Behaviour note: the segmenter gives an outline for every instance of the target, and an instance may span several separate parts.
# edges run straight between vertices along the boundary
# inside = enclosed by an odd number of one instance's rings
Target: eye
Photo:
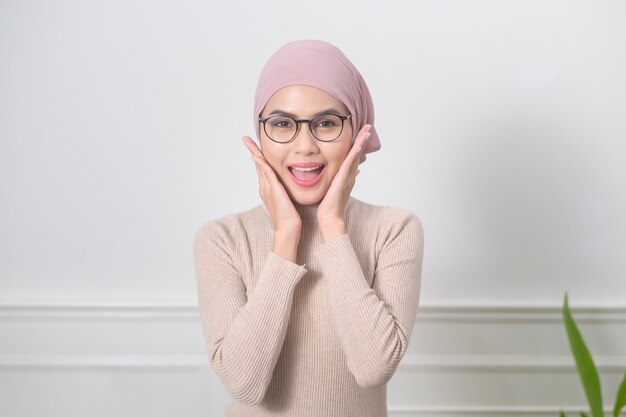
[[[280,117],[271,118],[269,121],[272,127],[284,129],[293,128],[295,125],[293,120],[287,117],[280,116]]]
[[[340,120],[337,116],[333,115],[324,115],[315,120],[315,127],[320,128],[332,128],[336,127],[340,125]]]

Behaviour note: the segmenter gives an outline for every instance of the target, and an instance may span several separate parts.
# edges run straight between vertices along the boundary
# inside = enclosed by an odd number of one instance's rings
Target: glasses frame
[[[295,119],[290,116],[282,114],[277,114],[269,116],[265,118],[259,117],[259,123],[263,125],[263,129],[267,137],[275,143],[284,144],[292,142],[297,136],[300,130],[301,123],[306,123],[312,136],[317,140],[326,143],[332,142],[336,140],[340,137],[343,132],[345,121],[351,118],[353,114],[349,114],[345,116],[332,113],[329,113],[316,116],[312,119]],[[266,122],[271,119],[277,117],[286,117],[292,120],[296,123],[296,130],[292,138],[287,141],[278,141],[272,138],[268,133],[266,129]],[[333,116],[338,117],[341,121],[341,130],[337,136],[337,137],[331,140],[323,140],[318,138],[313,132],[311,126],[311,122],[314,120],[325,116]]]

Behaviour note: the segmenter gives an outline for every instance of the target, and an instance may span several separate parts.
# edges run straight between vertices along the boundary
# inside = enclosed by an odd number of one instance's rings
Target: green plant
[[[568,304],[568,297],[566,292],[562,309],[564,323],[568,336],[570,345],[582,383],[591,411],[592,417],[604,417],[603,407],[600,382],[597,370],[592,357],[585,343],[571,314]],[[613,413],[613,417],[618,417],[621,410],[626,404],[626,372],[617,393]],[[581,417],[587,417],[587,414],[581,412]],[[562,410],[559,416],[566,417]]]

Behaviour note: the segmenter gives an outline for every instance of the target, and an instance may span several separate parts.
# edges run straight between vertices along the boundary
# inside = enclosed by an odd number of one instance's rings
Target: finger
[[[354,146],[356,146],[363,145],[367,139],[371,134],[370,132],[371,126],[372,125],[366,124],[360,130],[354,142]]]
[[[360,131],[352,146],[351,153],[357,154],[363,151],[366,143],[368,139],[371,135],[369,132],[370,125],[365,125]],[[349,156],[355,156],[354,154]]]
[[[253,156],[258,156],[263,157],[263,155],[257,144],[249,137],[245,135],[242,139],[245,145]]]
[[[355,145],[354,145],[345,159],[340,169],[351,173],[355,172],[357,166],[359,165],[361,156],[365,149],[365,144],[370,135],[369,130],[364,128],[360,131],[359,135],[355,141]]]
[[[259,166],[265,171],[266,175],[274,176],[275,175],[273,169],[267,161],[264,155],[260,149],[259,149],[254,141],[248,137],[244,137],[244,141],[247,145],[252,154],[252,158],[257,158],[259,162]],[[271,174],[274,174],[274,175],[270,175],[268,171],[271,171]]]
[[[249,138],[245,139],[244,140],[244,144],[252,156],[263,156],[262,152],[261,152],[256,143]]]
[[[264,177],[268,184],[268,185],[275,184],[278,180],[274,171],[272,167],[268,164],[266,160],[261,157],[254,156],[253,158],[258,165]]]
[[[347,176],[346,182],[351,182],[353,185],[358,174],[360,171],[358,168],[361,162],[361,158],[363,154],[363,150],[359,151],[361,152],[356,153],[354,157],[351,162],[350,166],[347,169],[346,178]]]
[[[359,145],[363,147],[364,148],[367,142],[371,135],[370,131],[371,125],[365,125],[361,131],[358,139],[360,139]]]
[[[251,157],[251,158],[255,164],[255,168],[257,172],[259,186],[260,188],[260,193],[264,193],[262,191],[268,187],[268,182],[266,177],[260,166],[259,162],[253,157]]]
[[[365,152],[366,146],[371,134],[368,128],[363,135],[360,139],[361,139],[358,146],[357,145],[356,153],[354,156],[353,162],[354,166],[358,166],[360,163],[362,156]]]
[[[252,156],[251,158],[255,163],[258,170],[260,174],[263,178],[268,179],[267,177],[267,173],[266,166],[268,165],[266,161],[262,158],[257,156]]]

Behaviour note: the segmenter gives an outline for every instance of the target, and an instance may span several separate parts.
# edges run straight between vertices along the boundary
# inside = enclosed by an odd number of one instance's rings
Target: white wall
[[[390,386],[390,408],[400,415],[422,412],[461,414],[489,410],[495,415],[551,413],[559,405],[576,408],[583,400],[568,354],[556,309],[568,289],[572,306],[588,307],[606,364],[602,376],[614,380],[626,366],[626,341],[611,324],[626,322],[626,192],[623,185],[626,178],[626,3],[622,1],[504,1],[290,2],[0,1],[0,319],[0,415],[35,416],[38,409],[22,404],[20,398],[35,392],[45,410],[56,409],[43,398],[48,382],[80,386],[90,399],[113,374],[127,382],[153,367],[167,370],[166,383],[198,390],[193,401],[207,401],[206,394],[227,401],[218,381],[202,362],[203,350],[195,308],[195,282],[191,251],[194,231],[210,219],[259,204],[255,170],[239,137],[252,134],[251,111],[256,78],[267,57],[286,41],[305,38],[325,39],[339,46],[363,73],[374,98],[383,150],[367,157],[353,194],[367,202],[408,207],[421,217],[426,236],[422,305],[437,316],[415,337],[445,334],[426,349],[416,338],[414,356],[406,361],[413,383],[429,384],[433,390],[454,386],[451,397],[411,397],[400,389],[401,371]],[[146,304],[170,337],[181,331],[168,306],[173,303],[186,312],[184,342],[154,356],[148,345],[123,342],[147,325],[132,318]],[[536,372],[544,362],[563,371],[569,397],[527,393],[543,377]],[[444,349],[463,325],[463,317],[486,309],[475,330],[487,341],[475,352],[470,348],[472,336],[455,342],[459,352]],[[502,314],[515,314],[521,349],[512,353],[498,339],[507,326],[494,328],[489,324]],[[109,399],[116,398],[107,415],[132,415],[132,400],[122,395],[121,384],[112,384]],[[464,385],[454,372],[486,378],[495,373],[471,399],[460,395]],[[518,396],[500,395],[489,387],[501,386],[511,380]],[[84,333],[112,343],[85,348]],[[187,416],[209,412],[206,406],[188,405]],[[550,332],[534,315],[549,311]],[[58,311],[62,311],[64,336],[57,341]],[[93,334],[103,315],[116,318]],[[189,362],[202,373],[178,373]],[[437,317],[449,310],[454,312],[451,323]],[[120,302],[133,313],[117,317]],[[176,404],[190,398],[159,396]],[[612,403],[614,389],[606,389],[605,402]],[[535,350],[525,335],[546,348]],[[73,415],[58,402],[58,414]],[[120,362],[129,374],[116,374]],[[151,387],[161,393],[169,390],[165,385]]]

